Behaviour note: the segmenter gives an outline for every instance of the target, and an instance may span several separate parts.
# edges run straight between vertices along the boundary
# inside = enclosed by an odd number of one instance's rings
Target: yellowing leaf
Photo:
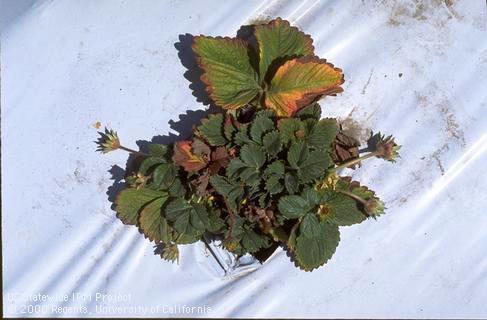
[[[344,91],[340,86],[344,81],[343,75],[341,69],[335,68],[324,60],[313,57],[303,57],[291,60],[287,62],[278,69],[271,82],[270,88],[266,94],[265,101],[266,107],[274,110],[278,116],[291,117],[298,110],[316,100],[321,96],[333,94]]]
[[[190,172],[197,171],[207,166],[208,160],[202,155],[197,155],[193,153],[191,141],[179,141],[174,144],[174,150],[173,161],[177,164],[183,167],[185,171]]]
[[[248,103],[259,93],[260,87],[258,83],[258,75],[251,65],[248,53],[248,45],[245,41],[235,38],[217,38],[201,36],[196,36],[194,40],[192,47],[197,56],[197,60],[200,67],[205,72],[200,79],[207,85],[206,89],[211,99],[219,106],[225,109],[236,109]]]
[[[288,21],[278,18],[271,21],[267,24],[257,25],[254,33],[259,46],[259,74],[262,81],[266,77],[272,77],[272,72],[276,70],[278,66],[277,64],[281,63],[288,59],[303,56],[313,55],[314,50],[311,37],[300,31],[295,27],[291,27]]]

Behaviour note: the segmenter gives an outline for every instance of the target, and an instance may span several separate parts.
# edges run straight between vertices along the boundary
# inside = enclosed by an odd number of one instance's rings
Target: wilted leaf
[[[295,27],[291,27],[288,21],[278,18],[271,21],[267,24],[259,25],[255,26],[255,30],[254,33],[259,46],[259,74],[261,79],[264,79],[271,65],[277,62],[283,62],[282,60],[286,58],[301,56],[312,55],[314,50],[311,37],[305,34]]]
[[[271,82],[270,89],[266,92],[265,101],[265,106],[275,111],[278,116],[291,117],[298,110],[324,95],[334,94],[342,91],[340,85],[344,82],[341,70],[326,62],[315,57],[304,57],[291,60],[287,62],[278,69]]]
[[[225,109],[236,109],[250,102],[258,93],[260,89],[258,81],[258,75],[251,66],[248,54],[248,45],[245,41],[235,38],[217,38],[201,36],[196,36],[194,40],[192,47],[197,56],[198,65],[204,70],[201,80],[207,85],[206,89],[211,99],[219,106]]]

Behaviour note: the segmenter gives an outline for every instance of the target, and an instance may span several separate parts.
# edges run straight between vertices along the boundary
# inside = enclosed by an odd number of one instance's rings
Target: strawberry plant
[[[324,265],[334,254],[340,239],[339,227],[356,224],[384,213],[384,204],[373,191],[348,177],[339,175],[341,168],[353,168],[364,160],[373,157],[396,161],[399,147],[392,138],[377,134],[371,138],[366,154],[359,154],[359,142],[343,133],[335,118],[321,118],[321,107],[317,102],[321,97],[342,92],[343,72],[326,61],[315,56],[311,37],[279,18],[264,24],[254,26],[253,35],[256,41],[248,42],[239,38],[227,38],[199,36],[194,38],[192,48],[203,73],[202,78],[209,96],[222,111],[210,115],[194,128],[192,139],[168,145],[150,144],[148,154],[123,147],[115,131],[105,130],[98,142],[100,152],[106,152],[121,149],[134,154],[138,159],[136,168],[126,177],[126,188],[119,192],[115,200],[117,215],[123,223],[137,226],[146,237],[162,248],[161,257],[171,261],[178,259],[178,245],[193,243],[209,235],[220,240],[225,249],[239,256],[249,253],[256,255],[263,250],[277,244],[290,252],[297,266],[308,271]]]

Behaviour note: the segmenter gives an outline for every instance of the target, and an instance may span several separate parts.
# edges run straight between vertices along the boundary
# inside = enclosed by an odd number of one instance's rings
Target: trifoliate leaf
[[[292,117],[295,112],[317,99],[321,96],[333,94],[343,91],[340,85],[344,82],[341,70],[326,62],[315,57],[303,57],[288,61],[279,68],[271,81],[270,88],[266,93],[265,100],[266,107],[275,111],[278,116],[288,117]]]
[[[205,140],[212,146],[220,146],[224,145],[228,142],[223,133],[223,114],[218,114],[210,115],[207,119],[203,119],[201,125],[197,127],[197,129],[201,137]]]
[[[133,188],[129,188],[121,191],[117,196],[115,202],[116,206],[116,210],[121,221],[125,224],[136,225],[138,221],[139,213],[145,205],[159,198],[167,197],[167,193],[146,188],[135,189]]]
[[[265,116],[261,115],[259,116],[258,116],[251,122],[250,133],[252,140],[259,144],[262,144],[262,138],[264,134],[274,129],[274,122],[269,118]]]
[[[281,181],[281,177],[280,177],[276,175],[270,177],[266,180],[265,185],[266,189],[271,195],[276,194],[280,192],[284,189],[284,186],[282,182]]]
[[[162,214],[162,207],[169,197],[167,195],[163,197],[158,198],[151,202],[142,209],[140,213],[139,225],[145,236],[151,241],[157,242],[169,243],[171,238],[171,230],[166,220]]]
[[[297,261],[299,266],[306,271],[310,271],[323,265],[333,256],[339,243],[340,237],[338,227],[337,225],[321,222],[311,228],[311,224],[317,222],[309,220],[307,224],[300,223],[300,233],[296,240],[296,248],[295,252]]]
[[[323,178],[324,174],[330,163],[330,157],[328,153],[323,150],[315,150],[310,152],[308,157],[300,163],[298,171],[298,176],[300,180],[304,183],[308,183],[314,180]]]
[[[281,62],[285,58],[301,56],[313,55],[314,50],[311,37],[298,30],[296,27],[291,27],[288,21],[278,18],[271,21],[267,24],[259,25],[255,26],[255,30],[254,33],[259,46],[259,74],[261,79],[264,79],[270,67],[274,64]]]
[[[274,162],[270,163],[264,171],[264,173],[266,177],[270,177],[274,176],[283,177],[285,172],[285,167],[283,162],[279,160],[275,160]]]
[[[178,233],[194,235],[204,232],[208,223],[208,213],[204,205],[197,203],[191,203],[183,199],[175,199],[168,203],[165,209],[166,218],[174,223],[173,225]]]
[[[192,47],[197,56],[198,65],[204,72],[201,79],[207,86],[206,90],[209,94],[210,98],[219,106],[225,109],[236,109],[250,102],[258,93],[260,89],[257,74],[251,65],[248,53],[248,45],[245,41],[235,38],[216,38],[201,36],[195,36]]]
[[[322,220],[342,226],[349,226],[355,224],[360,223],[366,219],[366,216],[359,210],[357,201],[348,196],[337,192],[327,191],[322,194],[321,200],[321,204],[318,210],[318,214]]]
[[[159,164],[155,169],[153,173],[153,181],[155,188],[166,189],[170,188],[174,181],[176,177],[176,172],[177,174],[176,167],[172,164]]]
[[[338,127],[336,119],[321,119],[313,128],[309,135],[306,138],[307,144],[311,147],[327,150],[331,148],[332,143],[333,143],[338,132]]]
[[[287,159],[292,168],[298,169],[301,165],[308,157],[308,148],[305,142],[301,141],[291,145],[287,155]]]
[[[272,156],[276,156],[282,149],[282,144],[280,135],[278,131],[274,130],[264,135],[263,140],[263,145],[268,154]]]
[[[289,172],[285,174],[285,179],[284,179],[286,190],[287,190],[289,194],[293,194],[299,191],[299,180],[296,174],[294,173]]]
[[[321,108],[319,104],[317,103],[313,103],[301,109],[296,112],[296,117],[302,120],[312,119],[319,120],[321,119]]]
[[[256,252],[260,249],[268,246],[269,244],[269,238],[258,234],[252,230],[245,228],[244,227],[244,231],[242,235],[241,241],[242,245],[245,249],[247,252],[252,253]]]
[[[225,197],[228,198],[232,210],[236,211],[238,206],[237,201],[239,199],[244,195],[244,189],[243,185],[239,184],[224,177],[218,175],[210,176],[210,183],[216,191],[216,192]]]
[[[299,218],[303,216],[310,211],[312,207],[303,197],[296,195],[289,195],[280,198],[278,205],[279,212],[284,216],[289,219]]]
[[[266,156],[264,152],[260,146],[252,144],[247,144],[242,147],[240,151],[240,159],[246,164],[250,167],[259,169],[258,168],[262,167],[265,162],[266,158]]]
[[[200,170],[206,167],[208,163],[208,161],[204,156],[193,153],[192,149],[192,145],[191,141],[179,141],[174,144],[174,150],[173,161],[177,164],[181,166],[188,172],[192,172]]]

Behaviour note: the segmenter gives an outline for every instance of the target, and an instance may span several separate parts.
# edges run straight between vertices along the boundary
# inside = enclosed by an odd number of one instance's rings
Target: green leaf
[[[244,232],[243,232],[241,241],[242,245],[247,252],[252,253],[256,252],[260,249],[268,246],[269,244],[269,238],[266,237],[246,228],[244,228]]]
[[[341,70],[328,63],[316,57],[307,56],[290,60],[280,66],[271,81],[270,87],[265,96],[265,106],[275,111],[278,116],[287,117],[291,117],[300,109],[324,95],[335,94],[344,90],[339,86],[344,82]]]
[[[164,204],[167,201],[168,197],[167,195],[151,202],[144,207],[140,213],[139,223],[140,227],[144,234],[146,238],[157,243],[160,242],[166,243],[170,243],[171,237],[171,230],[166,220],[163,216],[161,211]]]
[[[310,147],[319,148],[329,150],[335,138],[338,133],[338,127],[336,119],[321,119],[313,128],[312,132],[308,135],[306,141]]]
[[[220,218],[220,217],[217,212],[218,211],[210,211],[210,212],[208,216],[208,221],[207,230],[212,233],[217,233],[222,232],[222,230],[225,226],[224,220]]]
[[[242,147],[240,151],[240,157],[242,161],[250,167],[259,169],[258,168],[262,167],[265,162],[266,158],[266,156],[262,148],[257,145],[251,144],[247,144]]]
[[[283,177],[285,172],[285,167],[283,162],[279,160],[275,160],[275,161],[268,165],[267,167],[264,171],[264,173],[266,177],[270,177],[274,176]]]
[[[150,157],[144,160],[143,160],[138,170],[142,175],[147,175],[150,170],[151,169],[155,166],[160,164],[167,163],[167,161],[165,158],[157,157]]]
[[[282,149],[282,144],[279,132],[275,130],[272,131],[264,135],[263,140],[263,145],[268,154],[272,156],[276,156]]]
[[[200,231],[205,231],[208,224],[209,223],[208,212],[204,204],[198,203],[193,203],[192,205],[192,209],[190,212],[190,222],[192,226],[196,229]]]
[[[320,222],[317,216],[313,213],[312,213],[305,215],[303,219],[300,226],[300,236],[303,236],[308,238],[319,237],[319,234],[321,230],[320,226]]]
[[[261,79],[264,79],[268,71],[269,67],[277,62],[281,62],[285,58],[300,56],[312,55],[314,54],[314,50],[311,37],[298,30],[296,27],[291,27],[288,21],[278,18],[271,21],[267,24],[259,25],[255,26],[255,30],[254,33],[259,46],[259,74]]]
[[[235,38],[216,38],[201,36],[195,36],[192,47],[197,56],[198,65],[204,72],[201,79],[207,86],[207,90],[211,99],[219,106],[225,109],[237,109],[251,101],[258,93],[260,89],[258,81],[258,76],[254,69],[252,68],[248,54],[248,45],[245,41]]]
[[[285,174],[285,181],[284,179],[286,190],[290,193],[288,194],[293,194],[299,191],[299,180],[295,173],[294,173],[289,172]]]
[[[340,226],[348,226],[359,223],[363,222],[367,217],[359,209],[356,202],[357,201],[346,195],[335,192],[328,191],[323,194],[321,201],[322,207],[327,209],[325,210],[322,209],[322,219],[330,223],[336,224]]]
[[[243,186],[232,181],[224,177],[218,175],[210,176],[210,183],[217,192],[224,197],[228,198],[232,210],[237,211],[238,204],[237,200],[241,198],[244,194],[244,190]]]
[[[322,150],[315,150],[310,152],[308,157],[299,165],[298,174],[300,180],[304,183],[308,183],[314,180],[323,178],[324,174],[330,163],[330,157],[328,153]]]
[[[186,193],[186,189],[185,187],[180,180],[181,179],[176,178],[170,187],[169,187],[168,191],[171,197],[184,197]]]
[[[321,222],[316,225],[316,221],[309,220],[307,224],[300,224],[300,233],[296,240],[296,258],[298,263],[301,268],[307,271],[310,271],[323,265],[332,257],[335,252],[340,240],[339,230],[337,225]]]
[[[223,133],[223,114],[219,113],[221,114],[210,115],[207,119],[203,119],[201,125],[197,129],[203,138],[212,146],[219,146],[224,145],[228,142]]]
[[[300,120],[296,118],[283,118],[285,119],[280,119],[278,122],[278,128],[281,135],[281,139],[284,144],[287,145],[290,143],[293,143],[297,141],[296,132],[300,131],[304,132],[304,123]]]
[[[144,206],[158,198],[165,197],[167,194],[164,192],[154,190],[146,188],[136,189],[132,188],[128,188],[121,191],[117,196],[115,202],[116,206],[116,210],[118,214],[118,218],[125,224],[136,225],[138,221],[139,212],[141,211]]]
[[[255,117],[253,121],[251,122],[250,133],[252,140],[259,144],[263,143],[262,142],[262,136],[266,133],[274,129],[274,122],[269,118],[265,116],[261,115],[256,117]]]
[[[319,104],[317,103],[313,103],[301,109],[296,112],[296,117],[300,118],[302,120],[312,119],[319,120],[321,119],[321,108]]]
[[[168,146],[163,144],[149,144],[148,149],[149,147],[149,153],[152,155],[150,156],[164,158],[167,154],[168,150]]]
[[[281,183],[281,178],[278,176],[275,175],[270,177],[266,180],[265,185],[266,189],[271,195],[276,194],[280,192],[284,189],[284,186],[282,182]]]
[[[241,124],[240,127],[236,133],[234,139],[235,144],[242,146],[248,143],[252,143],[252,139],[251,141],[248,134],[249,125],[247,124]]]
[[[296,143],[291,146],[288,152],[287,158],[290,165],[294,168],[298,169],[301,165],[308,157],[308,148],[305,142],[301,141]]]
[[[168,204],[165,210],[166,218],[174,223],[174,228],[180,233],[194,235],[204,232],[208,223],[208,213],[204,205],[197,203],[190,203],[183,199],[175,199]]]
[[[238,158],[235,158],[231,160],[226,168],[226,175],[231,178],[238,177],[238,176],[242,170],[248,167],[243,161]]]
[[[261,174],[259,170],[255,168],[249,167],[247,167],[241,171],[240,176],[241,180],[247,185],[252,186],[256,185],[260,182],[261,176],[260,177]]]
[[[299,218],[303,216],[310,211],[312,207],[305,199],[300,196],[296,195],[289,195],[280,198],[278,205],[279,212],[284,216],[289,219]]]
[[[177,171],[175,166],[172,164],[161,164],[156,167],[156,168],[153,173],[153,181],[156,188],[167,189],[171,187],[171,186],[175,180]]]

